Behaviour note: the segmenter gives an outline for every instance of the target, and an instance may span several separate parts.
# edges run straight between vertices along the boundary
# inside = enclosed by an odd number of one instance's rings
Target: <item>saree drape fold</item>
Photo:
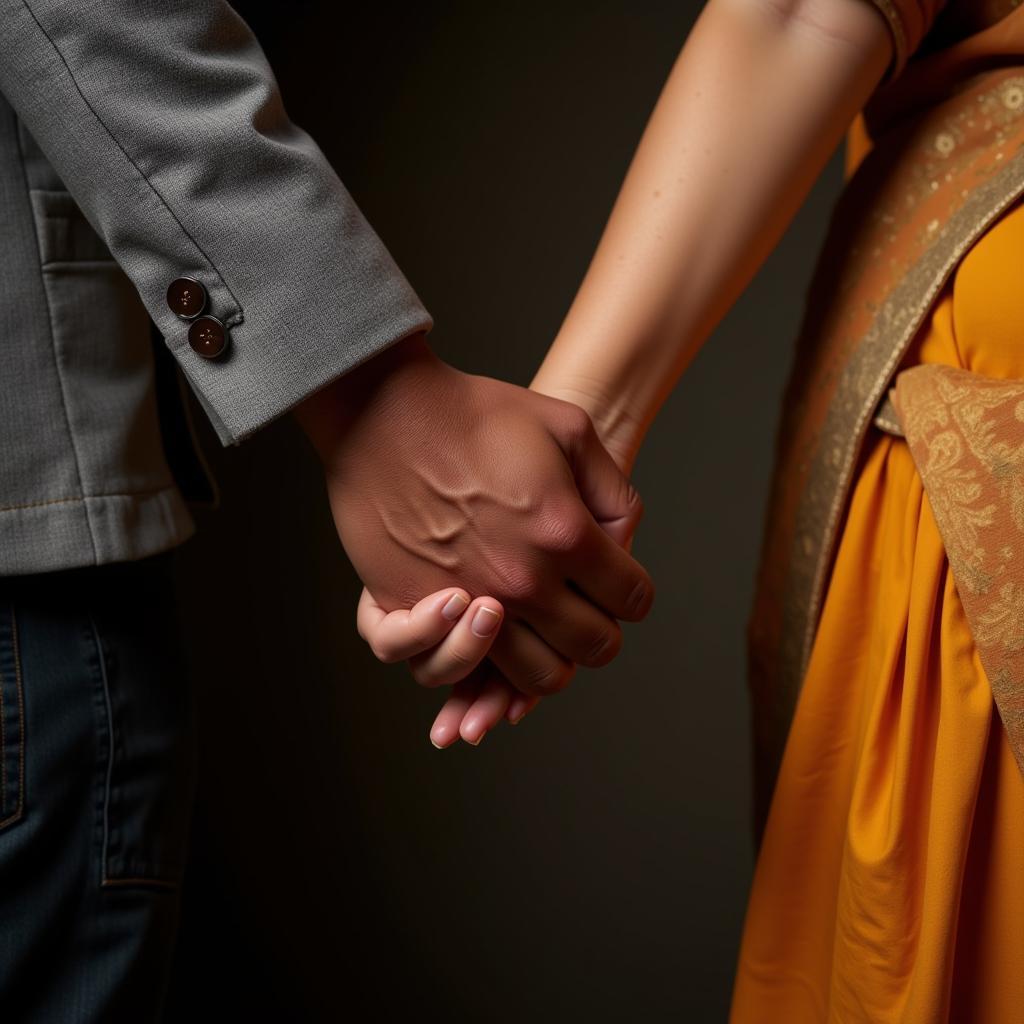
[[[812,282],[777,437],[776,462],[748,640],[755,748],[755,831],[758,853],[737,964],[729,1024],[1002,1024],[1024,1018],[1024,84],[1024,9],[1011,0],[952,1],[937,11],[906,0],[875,0],[909,40],[905,57],[849,129],[846,181]]]
[[[1024,777],[1015,757],[1015,692],[999,682],[1002,665],[1011,677],[1022,655],[1019,586],[1024,574],[1022,449],[1024,440],[1024,293],[1020,279],[1024,249],[1024,204],[1018,202],[972,245],[928,311],[898,369],[893,390],[895,421],[869,428],[837,535],[837,547],[754,873],[738,959],[730,1024],[1005,1024],[1024,1019]]]
[[[874,0],[892,28],[897,55],[902,32],[907,51],[851,126],[847,137],[845,187],[837,203],[809,291],[776,440],[776,459],[753,604],[747,624],[748,669],[754,746],[754,835],[760,843],[783,752],[818,626],[843,516],[876,408],[931,308],[967,251],[1024,193],[1024,9],[1014,0],[952,0],[944,5],[906,0]]]

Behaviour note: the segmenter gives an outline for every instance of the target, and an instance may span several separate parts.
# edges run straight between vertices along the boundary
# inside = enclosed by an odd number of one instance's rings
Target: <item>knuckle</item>
[[[576,551],[583,545],[587,532],[587,523],[583,515],[577,510],[558,510],[538,517],[536,542],[541,549],[550,554],[560,554]]]
[[[504,602],[513,603],[531,603],[541,596],[543,592],[543,581],[539,573],[533,568],[522,566],[502,573],[497,585],[489,591]]]
[[[393,663],[396,659],[391,648],[375,639],[370,639],[368,643],[373,654],[376,659],[381,662],[387,664]]]
[[[422,686],[433,688],[452,684],[465,678],[475,667],[479,659],[471,652],[462,648],[453,648],[445,651],[443,659],[425,658],[410,665],[415,680]]]
[[[594,430],[590,415],[576,402],[567,399],[557,398],[550,409],[548,423],[553,435],[561,446],[570,452],[578,450],[587,438],[589,431]]]
[[[649,582],[645,579],[640,579],[634,586],[627,599],[626,604],[628,615],[637,618],[642,618],[648,612],[653,595],[653,591]]]
[[[535,692],[546,695],[558,692],[566,687],[574,674],[574,666],[557,663],[550,663],[534,667],[527,674],[525,682]]]
[[[475,653],[462,647],[455,647],[446,652],[446,657],[449,664],[450,671],[463,672],[475,666],[479,659]]]
[[[580,406],[571,402],[566,402],[563,412],[564,420],[563,428],[569,438],[580,441],[584,440],[592,429],[592,422],[588,413]]]
[[[586,654],[585,659],[580,663],[590,667],[599,667],[605,665],[615,658],[621,649],[622,639],[621,629],[603,629],[593,637]]]

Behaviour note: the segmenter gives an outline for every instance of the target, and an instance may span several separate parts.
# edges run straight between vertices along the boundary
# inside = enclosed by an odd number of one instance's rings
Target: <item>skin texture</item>
[[[588,415],[575,405],[490,378],[462,373],[438,359],[419,334],[398,343],[306,400],[294,413],[322,459],[332,515],[346,553],[379,607],[391,611],[405,609],[454,580],[471,593],[492,595],[504,610],[504,620],[488,653],[509,684],[528,696],[557,692],[569,682],[577,663],[599,667],[615,657],[622,642],[618,620],[638,621],[648,614],[654,587],[646,571],[602,529],[602,522],[632,529],[642,512],[639,497],[598,440]]]
[[[881,14],[866,0],[709,0],[691,32],[654,109],[588,271],[558,335],[531,384],[532,390],[575,403],[589,413],[600,440],[628,477],[648,428],[678,379],[778,241],[850,124],[881,80],[892,57],[892,40]],[[533,707],[505,687],[508,705],[495,697],[494,674],[467,664],[460,668],[465,674],[435,722],[432,738],[477,740],[504,717],[511,720]]]
[[[857,113],[878,84],[891,58],[891,35],[881,15],[868,0],[711,0],[697,21],[658,100],[584,280],[556,338],[530,387],[574,401],[589,411],[602,438],[627,474],[655,415],[709,335],[774,248]]]

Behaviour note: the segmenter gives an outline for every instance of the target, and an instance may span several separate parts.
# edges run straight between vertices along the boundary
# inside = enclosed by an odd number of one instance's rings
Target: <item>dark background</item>
[[[571,688],[543,704],[516,729],[501,725],[479,746],[434,750],[426,735],[442,695],[417,688],[404,667],[377,664],[353,628],[360,585],[337,542],[313,450],[288,416],[237,448],[222,449],[197,404],[192,408],[222,493],[222,508],[198,515],[199,533],[180,549],[182,606],[204,609],[189,621],[188,646],[201,708],[201,782],[168,1020],[396,1021],[443,1015],[452,1022],[725,1020],[753,862],[749,730],[743,631],[751,596],[781,394],[810,271],[842,173],[835,158],[785,239],[687,372],[650,434],[634,473],[647,510],[633,550],[654,576],[659,594],[647,622],[627,627],[624,651],[609,668],[579,672]],[[294,0],[286,4],[236,3],[265,46],[292,118],[316,139],[435,317],[434,350],[463,369],[528,384],[585,270],[650,109],[701,5],[696,2],[422,3],[408,8]]]

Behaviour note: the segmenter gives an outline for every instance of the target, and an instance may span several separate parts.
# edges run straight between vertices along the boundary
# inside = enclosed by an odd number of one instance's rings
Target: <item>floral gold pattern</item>
[[[1024,773],[1024,380],[996,379],[957,367],[931,363],[910,367],[897,374],[892,399],[943,541],[951,572],[1016,761]]]

